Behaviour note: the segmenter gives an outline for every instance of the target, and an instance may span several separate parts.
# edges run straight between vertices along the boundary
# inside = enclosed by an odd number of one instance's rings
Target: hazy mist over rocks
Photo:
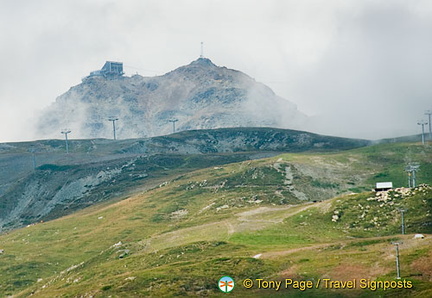
[[[5,29],[0,34],[1,50],[0,61],[5,71],[0,76],[0,116],[4,125],[0,126],[0,142],[18,141],[52,137],[35,134],[39,113],[52,104],[55,98],[80,82],[81,77],[98,68],[105,60],[123,61],[128,76],[138,73],[144,77],[158,76],[196,59],[200,52],[200,43],[204,41],[204,55],[217,64],[240,70],[269,87],[279,96],[297,105],[298,109],[310,117],[311,122],[300,129],[326,134],[373,139],[416,134],[422,132],[416,121],[425,118],[424,111],[432,108],[430,81],[432,74],[432,38],[432,2],[425,0],[412,1],[316,0],[307,1],[277,0],[268,1],[240,0],[199,1],[187,0],[181,2],[149,0],[107,1],[56,1],[43,0],[37,1],[0,1],[0,23]],[[59,130],[54,137],[63,138]],[[76,138],[73,131],[70,138]]]
[[[112,122],[107,121],[110,116],[115,116],[119,119],[116,123],[117,136],[123,139],[127,138],[148,137],[172,133],[173,129],[169,119],[179,119],[176,123],[176,131],[230,127],[262,127],[299,128],[306,122],[306,116],[297,110],[294,104],[278,96],[268,87],[256,81],[242,72],[214,65],[208,58],[199,58],[188,65],[180,67],[162,76],[150,77],[143,77],[139,75],[109,79],[102,77],[90,77],[57,98],[56,102],[41,114],[38,123],[38,138],[56,138],[62,128],[70,129],[74,138],[111,138],[113,134]]]

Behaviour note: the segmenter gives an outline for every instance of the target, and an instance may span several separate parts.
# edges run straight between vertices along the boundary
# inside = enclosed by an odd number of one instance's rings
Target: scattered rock
[[[217,207],[216,210],[217,212],[223,209],[226,209],[230,207],[228,205],[224,205],[220,207]]]
[[[116,248],[120,247],[123,243],[120,241],[119,242],[112,245],[111,248]]]
[[[170,214],[170,218],[173,219],[180,219],[184,217],[188,214],[188,210],[186,209],[182,209],[175,211]]]
[[[125,250],[120,250],[116,252],[119,253],[120,253],[119,258],[121,259],[129,255],[130,251],[129,249],[123,249]]]

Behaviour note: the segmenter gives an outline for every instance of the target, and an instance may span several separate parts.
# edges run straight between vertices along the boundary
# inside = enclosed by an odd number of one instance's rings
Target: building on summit
[[[94,71],[91,72],[90,75],[86,76],[83,80],[84,81],[90,78],[99,77],[103,77],[109,79],[115,79],[123,76],[124,72],[123,71],[123,63],[121,62],[107,61],[106,62],[102,68],[102,69]]]

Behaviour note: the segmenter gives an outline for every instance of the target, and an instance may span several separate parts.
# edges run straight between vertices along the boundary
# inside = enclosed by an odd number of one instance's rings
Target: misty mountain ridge
[[[165,135],[172,132],[173,127],[169,120],[177,118],[176,131],[230,127],[257,127],[300,128],[307,118],[304,114],[297,110],[296,105],[276,95],[270,88],[239,71],[217,66],[208,58],[199,58],[188,65],[180,67],[161,76],[145,77],[137,74],[130,77],[120,76],[114,79],[105,78],[101,76],[89,77],[57,98],[55,102],[43,112],[39,119],[37,127],[37,136],[43,138],[59,138],[61,129],[66,128],[71,129],[73,138],[112,138],[112,124],[107,118],[114,115],[120,119],[116,122],[117,135],[122,139]]]

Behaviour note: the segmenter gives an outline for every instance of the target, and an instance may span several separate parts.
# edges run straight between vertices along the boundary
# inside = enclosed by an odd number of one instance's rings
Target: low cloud
[[[31,132],[34,125],[34,115],[54,102],[55,98],[80,82],[82,77],[101,67],[106,60],[124,61],[127,74],[139,73],[145,76],[160,75],[195,60],[200,55],[200,42],[205,41],[204,54],[217,64],[242,71],[268,85],[280,96],[294,103],[307,114],[314,116],[320,124],[304,128],[331,134],[371,138],[388,137],[419,132],[416,121],[423,116],[424,110],[432,108],[432,91],[429,80],[432,76],[432,41],[429,36],[432,28],[432,4],[428,1],[306,1],[239,1],[217,0],[201,2],[189,0],[178,3],[152,0],[102,1],[54,1],[42,0],[37,2],[7,1],[0,5],[0,24],[5,30],[0,31],[0,60],[3,70],[0,75],[0,113],[3,123],[0,129],[0,142],[32,139]]]

